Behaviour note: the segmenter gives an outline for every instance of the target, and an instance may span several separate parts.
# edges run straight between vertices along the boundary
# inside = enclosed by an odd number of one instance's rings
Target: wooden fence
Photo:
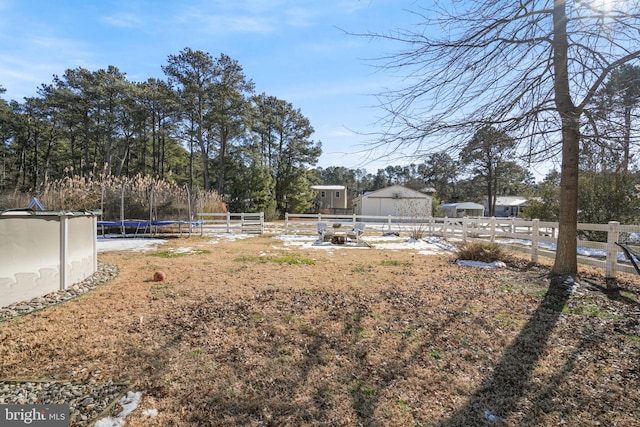
[[[458,240],[462,241],[477,240],[496,242],[513,250],[530,254],[531,260],[537,263],[539,255],[554,258],[557,241],[558,223],[535,220],[529,221],[515,218],[475,217],[453,218],[376,216],[305,214],[286,214],[283,234],[316,234],[318,222],[336,222],[347,225],[363,221],[366,225],[365,236],[377,233],[415,234],[420,233],[426,236],[437,236],[449,240]],[[592,233],[599,233],[607,238],[605,242],[582,239],[578,239],[578,263],[605,269],[605,277],[615,277],[615,272],[635,273],[633,266],[627,261],[616,242],[624,242],[632,235],[640,232],[640,225],[624,225],[613,221],[606,224],[578,224],[578,232],[582,237]]]
[[[201,235],[208,233],[230,233],[253,234],[260,234],[264,233],[264,212],[257,213],[198,213],[198,220]]]

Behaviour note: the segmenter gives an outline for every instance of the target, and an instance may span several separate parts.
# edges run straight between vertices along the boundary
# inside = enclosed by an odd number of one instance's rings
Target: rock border
[[[0,322],[42,310],[48,307],[56,305],[73,299],[93,289],[97,286],[105,283],[116,277],[119,273],[117,266],[101,262],[98,262],[98,267],[96,272],[88,278],[69,287],[69,288],[48,294],[41,297],[36,297],[29,301],[22,301],[0,308]]]

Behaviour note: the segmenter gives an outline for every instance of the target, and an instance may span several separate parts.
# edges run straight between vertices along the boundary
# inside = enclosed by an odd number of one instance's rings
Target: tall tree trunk
[[[202,130],[199,128],[197,136],[197,142],[201,152],[202,171],[203,177],[203,183],[204,191],[208,191],[210,188],[210,183],[208,165],[208,150],[204,139]]]
[[[225,156],[227,145],[227,134],[226,129],[222,125],[221,134],[219,159],[218,172],[218,176],[217,191],[219,195],[224,195],[224,187],[225,171],[224,171],[226,160]]]
[[[631,159],[630,152],[631,126],[631,113],[632,107],[625,104],[624,119],[624,128],[623,151],[624,151],[623,155],[622,172],[624,173],[628,172],[629,163]]]
[[[556,106],[561,118],[562,134],[562,150],[559,230],[556,255],[552,273],[560,276],[577,275],[577,208],[578,180],[579,128],[579,115],[570,96],[568,72],[568,44],[565,0],[554,0],[553,20],[554,24],[554,37],[553,41],[554,55],[554,61],[553,65],[555,78],[554,85]]]
[[[487,183],[487,199],[488,215],[489,217],[493,217],[495,215],[495,211],[493,201],[493,186],[492,179],[493,181],[492,175],[491,166],[489,172],[488,170]]]

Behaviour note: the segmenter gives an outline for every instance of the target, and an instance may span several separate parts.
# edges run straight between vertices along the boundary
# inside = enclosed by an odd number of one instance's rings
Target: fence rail
[[[199,213],[198,216],[201,236],[207,233],[230,233],[253,234],[260,234],[264,233],[264,212],[257,213]]]
[[[537,262],[540,256],[554,258],[557,241],[558,223],[535,220],[528,221],[516,218],[474,217],[453,218],[381,216],[302,214],[286,214],[283,234],[317,234],[317,222],[336,222],[345,225],[361,222],[366,223],[366,235],[377,232],[386,233],[407,233],[420,232],[425,235],[436,236],[451,240],[479,240],[495,242],[513,250],[529,254],[533,262]],[[616,243],[626,241],[629,235],[640,233],[640,225],[623,225],[618,222],[613,221],[606,224],[577,224],[578,232],[582,237],[594,232],[606,234],[606,242],[588,240],[584,238],[578,239],[578,263],[604,269],[606,277],[615,277],[616,272],[635,274],[633,266],[628,262]]]

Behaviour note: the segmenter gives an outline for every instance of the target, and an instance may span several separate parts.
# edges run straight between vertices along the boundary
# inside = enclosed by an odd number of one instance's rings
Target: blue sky
[[[357,37],[344,33],[386,32],[395,28],[411,26],[416,17],[407,11],[416,8],[417,0],[125,0],[0,0],[0,85],[7,89],[3,99],[22,101],[23,96],[36,96],[36,89],[43,83],[51,83],[53,74],[62,75],[66,69],[83,67],[93,71],[113,65],[119,68],[132,81],[144,81],[151,77],[166,78],[161,70],[169,54],[177,54],[185,47],[205,51],[216,57],[224,53],[237,60],[244,69],[246,76],[254,81],[257,93],[265,93],[290,102],[309,118],[315,131],[312,139],[322,141],[324,152],[318,166],[339,166],[365,168],[372,173],[390,163],[373,161],[366,154],[358,153],[369,138],[360,134],[375,131],[374,123],[383,112],[376,108],[375,94],[400,83],[391,75],[376,71],[372,59],[394,52],[394,47],[365,37]]]

